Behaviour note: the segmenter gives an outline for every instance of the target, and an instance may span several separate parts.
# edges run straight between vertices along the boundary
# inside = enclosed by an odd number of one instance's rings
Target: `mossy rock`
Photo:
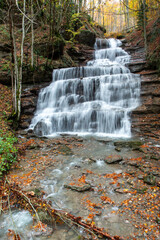
[[[78,192],[82,192],[87,191],[91,189],[91,185],[89,184],[83,184],[82,186],[74,185],[69,185],[65,184],[64,187]]]
[[[144,182],[150,185],[155,185],[156,183],[156,177],[151,174],[149,174],[144,177]]]
[[[73,153],[71,149],[67,146],[63,144],[61,145],[56,149],[62,154],[67,155],[73,155]]]
[[[66,53],[62,56],[63,67],[68,67],[76,65],[75,64],[70,56]]]
[[[96,34],[88,30],[81,30],[75,37],[75,41],[76,39],[79,43],[90,46],[91,47],[93,47],[96,39]]]
[[[132,148],[134,150],[139,150],[141,145],[142,145],[144,144],[140,141],[137,140],[133,141],[135,140],[131,141],[120,141],[114,142],[114,146],[122,148],[126,148],[124,147],[128,148]]]

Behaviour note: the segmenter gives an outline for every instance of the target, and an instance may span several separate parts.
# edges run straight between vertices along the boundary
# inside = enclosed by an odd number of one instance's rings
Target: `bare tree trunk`
[[[19,75],[18,67],[17,54],[16,47],[16,43],[14,33],[14,27],[13,18],[12,21],[12,32],[13,46],[14,52],[13,50],[14,54],[14,93],[13,98],[14,96],[14,101],[15,109],[14,107],[15,113],[16,115],[17,113],[17,108],[18,110],[17,105],[17,83]]]
[[[21,112],[21,99],[22,83],[22,76],[23,64],[24,52],[23,54],[24,49],[24,45],[25,33],[25,18],[26,4],[26,0],[23,0],[23,13],[24,13],[22,17],[22,32],[21,49],[20,68],[19,72],[19,76],[17,84],[17,119],[19,120]]]
[[[122,9],[121,0],[120,1],[120,31],[122,31]]]
[[[33,20],[34,16],[33,5],[33,0],[31,0],[31,19],[32,17],[31,28],[32,39],[31,48],[31,65],[33,68],[34,64],[34,33]]]
[[[101,5],[100,7],[101,3],[101,0],[98,0],[98,23],[101,24]]]
[[[15,100],[15,86],[14,71],[14,47],[12,34],[13,24],[13,18],[12,13],[13,15],[12,8],[12,0],[11,0],[8,2],[9,12],[9,30],[10,34],[11,50],[11,75],[12,91],[12,97],[13,109],[15,110],[16,105]]]
[[[105,15],[104,10],[104,5],[103,7],[103,13],[102,11],[103,17],[103,28],[104,26],[104,19]]]
[[[94,0],[93,1],[93,14],[92,17],[94,21],[94,12],[95,4]]]
[[[127,27],[128,29],[130,25],[129,22],[129,7],[128,9],[129,5],[129,0],[126,0],[126,19]]]
[[[143,24],[144,34],[144,38],[145,50],[147,56],[147,41],[146,26],[146,0],[143,0]]]

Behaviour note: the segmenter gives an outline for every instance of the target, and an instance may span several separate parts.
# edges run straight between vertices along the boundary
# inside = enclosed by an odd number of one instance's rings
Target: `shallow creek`
[[[37,172],[32,174],[34,179],[29,186],[24,186],[24,190],[32,190],[36,188],[43,190],[45,193],[44,198],[51,201],[54,208],[59,209],[63,209],[75,215],[86,219],[90,213],[95,214],[94,221],[97,226],[106,229],[109,234],[114,235],[119,235],[125,237],[130,236],[134,229],[127,216],[123,217],[115,213],[120,207],[122,201],[130,197],[130,193],[126,193],[122,194],[115,191],[118,186],[125,188],[128,188],[128,184],[123,176],[126,171],[126,165],[123,164],[123,161],[129,158],[135,158],[140,156],[140,152],[134,151],[130,148],[125,147],[117,149],[111,139],[96,139],[91,137],[87,138],[78,138],[64,137],[66,145],[55,143],[56,139],[45,139],[44,142],[39,139],[35,139],[38,149],[28,149],[20,170],[14,170],[13,174],[17,174],[19,177],[24,175],[33,164],[29,162],[35,155],[37,159],[42,157],[47,158],[52,158],[53,162],[48,163],[44,171],[37,170]],[[0,239],[9,239],[5,236],[8,229],[14,229],[21,233],[23,237],[22,239],[48,239],[48,236],[36,236],[34,230],[30,228],[33,224],[31,215],[26,211],[13,211],[12,214],[3,215],[0,219]],[[63,226],[57,227],[54,230],[50,239],[78,239],[78,235],[74,231]],[[78,192],[64,187],[64,185],[69,184],[76,181],[85,175],[87,183],[91,185],[91,189],[88,191]],[[108,164],[104,161],[110,156],[120,156],[124,159],[118,163]],[[105,177],[107,174],[115,174],[115,176],[121,175],[121,178],[116,178],[116,182],[114,184],[112,178]],[[113,205],[102,200],[102,196],[107,196],[114,202]],[[94,203],[96,207],[90,212],[90,204]],[[62,146],[64,146],[71,151],[66,153],[66,149],[61,150]],[[119,139],[117,139],[118,142],[124,141]],[[126,141],[130,142],[132,140],[124,140]]]

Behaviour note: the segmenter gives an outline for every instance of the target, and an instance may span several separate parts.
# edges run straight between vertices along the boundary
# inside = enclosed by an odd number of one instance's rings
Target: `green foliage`
[[[1,38],[4,39],[9,40],[10,39],[10,35],[8,30],[6,26],[7,25],[2,24],[1,26],[0,24],[0,28]]]
[[[70,27],[70,29],[74,29],[72,30],[77,31],[81,26],[82,28],[83,24],[80,18],[80,14],[78,13],[74,14],[73,14],[71,18]]]
[[[12,135],[7,133],[5,134],[4,134],[1,129],[0,134],[0,177],[1,177],[3,173],[8,171],[10,168],[12,163],[16,161],[17,157],[17,150],[15,146],[13,145],[17,142],[17,138],[16,138]]]
[[[10,61],[6,59],[3,59],[1,62],[0,70],[5,72],[9,72],[7,73],[10,74]]]

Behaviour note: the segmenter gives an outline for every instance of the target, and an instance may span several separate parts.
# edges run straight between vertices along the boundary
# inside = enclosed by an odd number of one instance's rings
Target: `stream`
[[[61,69],[54,70],[52,83],[47,87],[41,90],[38,99],[37,109],[29,129],[37,135],[41,137],[49,137],[43,139],[33,138],[38,147],[34,149],[27,150],[26,160],[22,162],[22,171],[14,171],[18,175],[23,177],[32,163],[33,155],[38,159],[46,159],[50,158],[52,161],[46,163],[45,169],[40,169],[32,173],[34,180],[30,185],[23,188],[27,190],[40,189],[45,192],[44,198],[51,201],[53,208],[59,209],[63,209],[75,215],[87,219],[90,213],[94,214],[94,221],[97,226],[105,229],[112,235],[118,235],[129,238],[135,229],[126,216],[120,216],[115,213],[121,206],[121,202],[130,198],[131,194],[128,192],[121,194],[115,191],[120,187],[124,189],[128,189],[129,185],[126,179],[126,166],[123,161],[130,158],[137,158],[142,154],[132,148],[128,148],[127,142],[134,142],[140,141],[131,137],[131,122],[130,115],[132,110],[139,106],[140,102],[139,98],[140,94],[140,77],[131,73],[125,65],[129,63],[130,57],[121,47],[120,40],[110,39],[97,39],[95,45],[95,56],[93,61],[89,61],[85,67]],[[62,226],[58,226],[54,228],[54,232],[50,237],[39,234],[32,228],[33,222],[32,218],[29,212],[25,211],[14,211],[9,214],[5,214],[0,217],[0,238],[3,240],[8,239],[6,234],[9,228],[17,231],[23,239],[55,239],[74,240],[79,239],[77,233],[70,228]],[[78,192],[67,188],[72,183],[79,181],[85,175],[85,181],[91,188],[87,191]],[[115,144],[116,141],[125,145],[119,148]],[[106,196],[110,198],[109,202],[104,201]],[[113,164],[108,163],[107,159],[113,160]],[[83,229],[80,229],[79,235],[83,233]],[[24,136],[20,136],[23,142]],[[94,206],[91,211],[90,206]]]

